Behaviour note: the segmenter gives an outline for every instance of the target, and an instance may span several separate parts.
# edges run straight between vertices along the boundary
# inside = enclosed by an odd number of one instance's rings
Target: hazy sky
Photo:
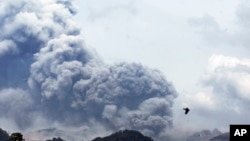
[[[167,79],[173,83],[179,94],[174,106],[174,120],[176,127],[183,123],[184,131],[190,127],[205,128],[218,128],[227,132],[229,124],[242,123],[249,123],[249,119],[250,113],[244,111],[249,108],[250,96],[250,51],[248,38],[250,33],[250,2],[239,0],[177,0],[173,1],[167,0],[82,0],[75,0],[75,5],[78,11],[75,20],[80,26],[87,45],[94,48],[103,58],[106,62],[111,63],[124,61],[129,62],[137,62],[152,68],[156,68],[163,72]],[[181,108],[188,105],[192,110],[189,116],[185,117]]]
[[[250,44],[250,2],[246,0],[174,0],[74,0],[73,7],[70,0],[6,0],[0,2],[0,113],[0,122],[1,128],[11,131],[33,131],[51,128],[63,129],[73,137],[84,138],[89,140],[97,136],[101,136],[124,128],[137,130],[160,140],[183,140],[187,134],[204,129],[212,129],[217,128],[222,131],[228,131],[230,124],[248,124],[250,115],[248,111],[250,107]],[[188,106],[191,110],[189,115],[184,115],[182,108]],[[75,136],[71,131],[78,131],[79,135]]]

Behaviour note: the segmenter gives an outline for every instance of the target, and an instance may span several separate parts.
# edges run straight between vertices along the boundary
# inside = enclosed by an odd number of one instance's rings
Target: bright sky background
[[[249,108],[250,96],[250,56],[249,45],[250,41],[248,39],[250,32],[249,28],[250,24],[250,2],[239,0],[168,0],[75,0],[75,5],[78,10],[75,20],[81,28],[87,46],[95,48],[96,52],[101,55],[106,62],[111,63],[119,62],[123,61],[140,63],[149,67],[158,69],[164,73],[167,79],[173,83],[179,93],[179,97],[175,100],[174,113],[174,117],[175,127],[182,123],[187,130],[191,125],[195,128],[207,128],[209,129],[218,128],[223,131],[227,131],[229,124],[242,123],[246,124],[250,122],[248,118],[250,114],[243,111]],[[188,106],[192,109],[189,117],[184,117],[181,107]]]

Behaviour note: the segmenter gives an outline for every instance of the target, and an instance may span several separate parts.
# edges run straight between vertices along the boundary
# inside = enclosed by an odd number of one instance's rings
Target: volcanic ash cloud
[[[162,73],[157,70],[151,69],[140,64],[123,62],[111,65],[105,63],[97,54],[94,50],[86,47],[81,36],[80,30],[72,20],[72,16],[77,13],[70,1],[42,0],[16,0],[12,1],[3,1],[0,5],[0,28],[1,32],[0,39],[0,105],[4,105],[12,108],[1,108],[1,111],[9,114],[1,114],[0,118],[12,120],[17,124],[17,127],[24,129],[35,125],[32,121],[39,115],[44,118],[50,123],[55,122],[59,123],[63,126],[70,126],[93,125],[93,121],[110,130],[115,130],[127,128],[136,129],[141,131],[150,135],[157,135],[166,129],[172,127],[172,107],[174,98],[177,96],[175,89],[171,83],[167,81]],[[18,108],[13,108],[14,104]]]

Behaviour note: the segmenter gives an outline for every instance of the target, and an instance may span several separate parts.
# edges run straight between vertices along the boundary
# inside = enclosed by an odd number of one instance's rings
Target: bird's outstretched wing
[[[187,115],[190,110],[188,107],[182,109],[185,110],[185,115]]]

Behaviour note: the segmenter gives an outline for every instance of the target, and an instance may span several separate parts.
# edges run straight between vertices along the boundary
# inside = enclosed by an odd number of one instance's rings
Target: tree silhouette
[[[4,130],[3,131],[0,127],[0,140],[3,141],[9,141],[9,137],[10,138],[8,133]]]
[[[23,135],[21,133],[17,132],[16,133],[12,133],[10,137],[10,141],[26,141],[23,139]]]
[[[45,140],[48,141],[66,141],[59,137],[58,138],[54,138],[51,140]]]
[[[91,141],[153,141],[153,139],[149,137],[145,136],[138,131],[132,130],[122,130],[124,131],[119,131],[108,136],[101,138],[102,137],[98,137]]]

